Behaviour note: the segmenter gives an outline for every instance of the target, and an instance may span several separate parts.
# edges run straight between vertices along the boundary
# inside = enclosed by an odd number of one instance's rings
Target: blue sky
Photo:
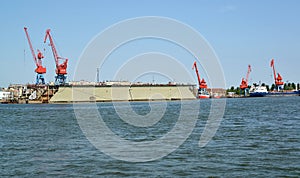
[[[46,28],[50,28],[60,55],[69,58],[68,79],[72,79],[77,61],[86,46],[93,37],[113,24],[126,19],[144,16],[161,16],[178,20],[194,28],[210,43],[218,56],[224,71],[227,87],[240,85],[241,77],[245,77],[248,64],[252,65],[252,72],[250,76],[250,83],[262,81],[270,85],[273,81],[269,61],[274,58],[277,71],[283,76],[284,81],[300,83],[300,52],[300,22],[298,18],[300,14],[300,1],[296,0],[281,1],[277,0],[254,0],[250,1],[230,0],[209,0],[179,1],[167,0],[163,1],[155,0],[148,1],[142,0],[102,0],[88,1],[70,0],[60,1],[56,0],[48,1],[35,1],[8,0],[0,2],[1,40],[0,47],[1,51],[0,56],[1,67],[0,72],[0,87],[6,87],[11,83],[35,83],[34,65],[24,33],[23,27],[27,26],[34,48],[42,49],[46,57],[42,63],[47,67],[46,81],[54,81],[54,62],[50,48],[43,43]],[[109,64],[101,73],[101,80],[111,80],[115,70],[120,63]],[[196,80],[196,76],[191,68],[193,59],[182,59],[182,63],[186,66]]]

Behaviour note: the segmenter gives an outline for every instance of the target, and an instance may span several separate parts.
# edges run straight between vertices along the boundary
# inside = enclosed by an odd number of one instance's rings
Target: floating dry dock
[[[185,84],[115,84],[111,84],[102,83],[94,85],[78,84],[74,84],[62,86],[44,85],[11,85],[6,91],[12,93],[1,101],[3,103],[62,103],[85,102],[100,102],[123,101],[144,101],[167,100],[191,100],[196,99],[195,94],[196,89],[195,85]]]
[[[194,93],[195,85],[142,85],[104,86],[78,86],[61,86],[55,94],[49,101],[49,103],[58,103],[81,102],[92,102],[94,101],[99,102],[122,101],[139,101],[162,100],[189,100],[196,99]]]

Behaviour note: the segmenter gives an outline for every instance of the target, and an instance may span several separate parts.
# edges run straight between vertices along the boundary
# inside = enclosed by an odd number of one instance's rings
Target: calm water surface
[[[167,156],[154,161],[139,163],[121,161],[110,157],[97,149],[86,139],[77,122],[73,109],[73,105],[62,104],[22,105],[0,105],[0,162],[1,168],[0,177],[9,177],[13,176],[26,177],[98,177],[102,176],[115,177],[125,176],[136,177],[177,177],[181,176],[196,177],[267,177],[300,177],[300,97],[279,97],[277,98],[253,98],[227,99],[225,115],[216,134],[206,147],[202,148],[198,147],[198,143],[209,113],[210,100],[200,101],[188,101],[191,105],[200,104],[201,111],[196,126],[188,139],[176,150]],[[127,139],[137,141],[157,139],[169,131],[177,121],[180,108],[180,101],[167,102],[167,110],[162,119],[155,126],[147,128],[140,128],[124,123],[117,115],[111,103],[97,103],[100,112],[107,125],[117,134]],[[148,102],[135,102],[130,105],[138,114],[145,115],[151,110]]]

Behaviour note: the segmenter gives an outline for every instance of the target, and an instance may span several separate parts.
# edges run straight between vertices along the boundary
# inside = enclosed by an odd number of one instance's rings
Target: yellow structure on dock
[[[100,102],[123,101],[141,101],[164,100],[191,100],[196,99],[194,92],[194,85],[138,85],[100,86],[84,86],[77,85],[73,86],[60,86],[58,90],[49,101],[49,103],[60,103],[83,102]]]

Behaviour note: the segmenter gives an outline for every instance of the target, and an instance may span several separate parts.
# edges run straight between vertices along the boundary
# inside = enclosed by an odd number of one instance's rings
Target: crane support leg
[[[45,84],[45,80],[43,74],[37,74],[36,79],[36,85],[43,84]]]
[[[55,85],[64,85],[66,82],[66,77],[67,79],[66,75],[61,74],[57,74],[57,76],[55,76]]]
[[[246,88],[244,92],[244,96],[248,96],[249,94],[249,88]]]

